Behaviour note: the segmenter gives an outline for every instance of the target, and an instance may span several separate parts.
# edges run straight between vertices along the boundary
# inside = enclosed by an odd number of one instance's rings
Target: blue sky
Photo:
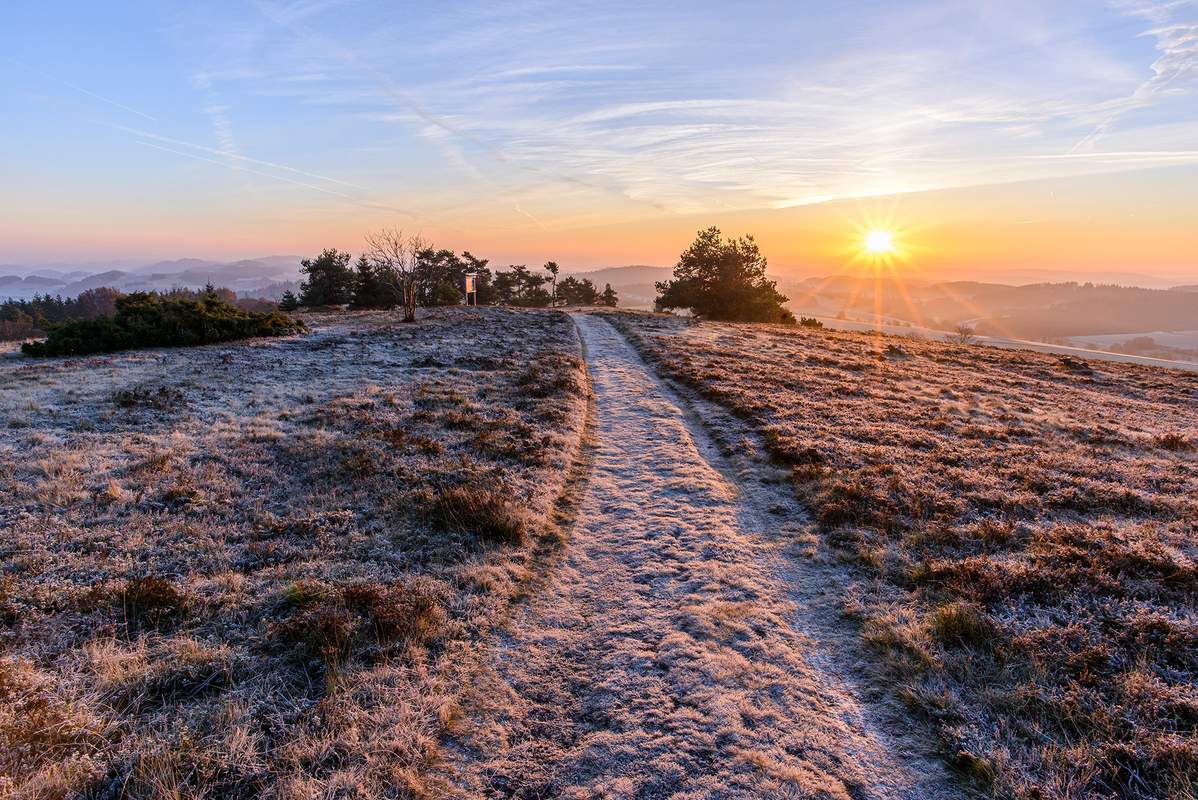
[[[434,232],[441,239],[482,239],[510,249],[512,237],[566,234],[648,219],[706,217],[795,207],[865,196],[1148,170],[1162,185],[1193,180],[1198,154],[1198,3],[1191,2],[633,3],[412,3],[330,0],[187,3],[136,0],[123,3],[59,2],[8,4],[0,12],[7,48],[0,60],[0,98],[6,111],[0,153],[6,188],[0,203],[0,262],[147,254],[247,255],[308,249],[318,237],[352,239],[371,226],[391,222]]]

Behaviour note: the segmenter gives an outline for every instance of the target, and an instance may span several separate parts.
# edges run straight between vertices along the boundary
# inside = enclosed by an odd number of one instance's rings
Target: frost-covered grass
[[[310,315],[312,333],[291,338],[66,360],[0,357],[0,774],[0,795],[131,797],[434,797],[443,794],[436,774],[439,738],[457,717],[457,699],[476,661],[480,639],[503,614],[534,563],[532,553],[562,486],[585,416],[585,382],[576,331],[565,314],[458,308],[403,326],[386,314]]]
[[[844,603],[878,658],[878,675],[934,725],[949,759],[1001,793],[1024,797],[1193,797],[1198,779],[1198,434],[1198,375],[1115,363],[1087,364],[1061,356],[916,341],[859,333],[727,324],[695,324],[662,316],[622,314],[615,318],[664,373],[735,412],[759,432],[775,460],[790,466],[795,491],[804,500],[828,553],[851,562],[858,579]]]

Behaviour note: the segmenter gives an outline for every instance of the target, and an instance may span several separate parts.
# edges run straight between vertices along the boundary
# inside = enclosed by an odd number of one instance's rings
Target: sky
[[[391,224],[500,263],[539,263],[552,257],[568,268],[672,263],[698,228],[717,225],[729,234],[754,233],[778,273],[823,274],[851,268],[869,228],[892,229],[906,268],[923,274],[968,277],[1008,270],[1142,274],[1198,282],[1198,0],[799,2],[449,2],[438,4],[367,0],[128,0],[118,3],[45,1],[0,7],[6,47],[0,58],[0,264],[24,264],[183,257],[234,258],[360,248],[364,233]]]

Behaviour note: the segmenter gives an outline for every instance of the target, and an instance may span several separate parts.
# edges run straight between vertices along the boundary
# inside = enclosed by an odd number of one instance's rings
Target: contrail
[[[204,162],[247,172],[265,178],[281,181],[343,199],[362,207],[402,214],[414,218],[419,217],[414,212],[362,199],[324,187],[308,183],[279,175],[256,170],[240,165],[231,164],[226,161],[177,150],[150,141],[138,140],[138,144],[176,155]]]
[[[241,161],[322,181],[365,191],[365,187],[349,182],[277,163],[245,156],[225,149],[215,148],[183,140],[173,138],[134,128],[118,125],[110,126],[136,136],[165,143],[194,149],[236,161]]]
[[[77,92],[114,107],[156,123],[160,121],[155,117],[67,81],[47,73],[39,69],[13,59],[9,57],[3,57],[5,61],[17,67],[28,71],[40,76],[45,79],[59,84]]]

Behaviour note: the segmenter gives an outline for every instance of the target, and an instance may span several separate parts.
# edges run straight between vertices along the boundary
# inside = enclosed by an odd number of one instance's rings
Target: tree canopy
[[[301,284],[300,304],[307,307],[312,307],[347,304],[353,300],[356,277],[354,271],[350,266],[351,254],[333,249],[326,249],[315,259],[304,259],[301,263],[301,270],[307,277]]]
[[[680,255],[672,280],[657,283],[658,296],[655,306],[660,310],[688,309],[698,318],[723,321],[794,323],[794,315],[782,305],[789,299],[777,291],[776,283],[766,277],[767,260],[761,253],[752,236],[725,239],[718,228],[714,226],[698,233],[694,242]]]

